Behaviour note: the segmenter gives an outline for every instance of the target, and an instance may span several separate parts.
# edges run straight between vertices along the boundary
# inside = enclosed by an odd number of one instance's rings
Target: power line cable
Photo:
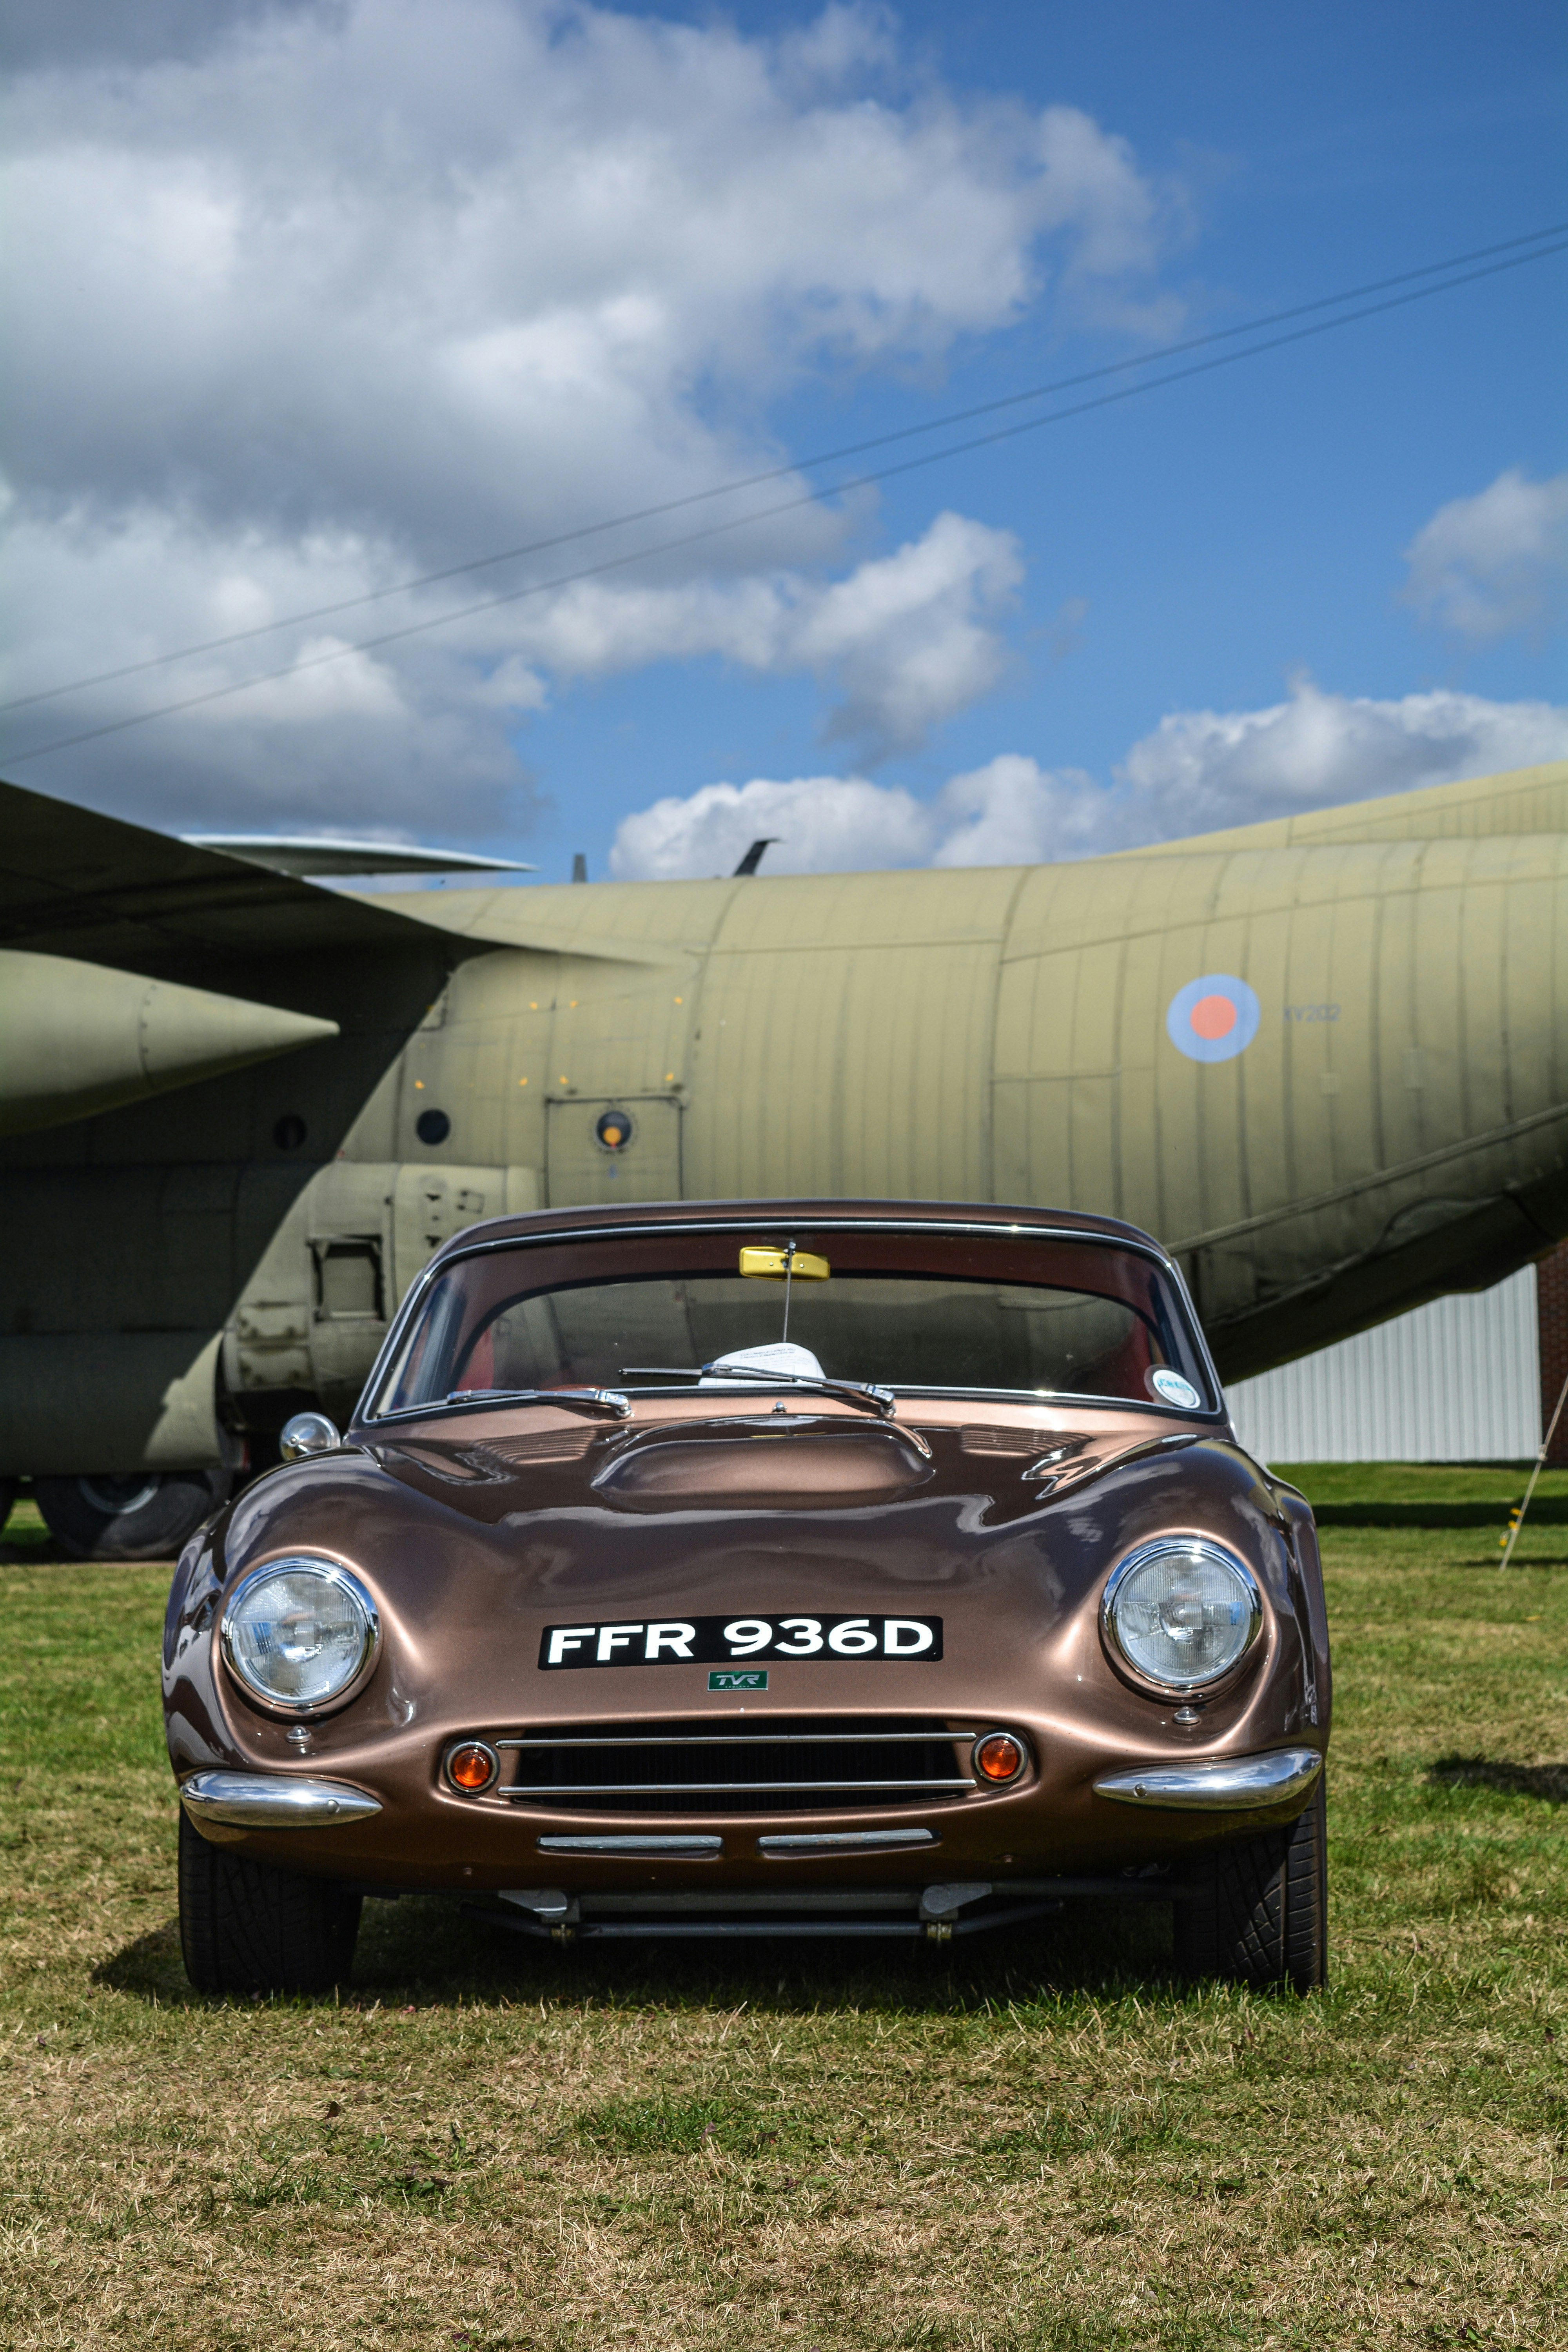
[[[490,597],[314,656],[8,755],[5,763],[15,766],[283,679],[298,677],[360,653],[373,652],[505,606],[599,577],[660,555],[675,552],[818,503],[825,495],[842,496],[930,466],[1200,376],[1481,280],[1568,249],[1568,240],[1510,257],[1250,344],[1245,348],[1095,396],[1040,417],[1029,418],[830,485],[826,492],[815,491]]]
[[[1519,250],[1568,234],[1568,221],[1532,232],[1197,336],[821,452],[765,470],[392,584],[1,702],[0,717],[260,637],[337,615],[451,580],[646,521],[974,419],[1263,331],[1504,254],[1540,257]]]

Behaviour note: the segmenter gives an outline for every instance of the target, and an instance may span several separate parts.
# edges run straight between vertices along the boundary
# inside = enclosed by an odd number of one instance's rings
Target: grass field
[[[9,2347],[123,2347],[260,2352],[343,2347],[746,2352],[761,2347],[987,2352],[1205,2352],[1208,2347],[1559,2347],[1567,2343],[1568,1875],[1562,1838],[1568,1786],[1568,1532],[1540,1525],[1503,1578],[1491,1529],[1331,1527],[1325,1538],[1339,1680],[1331,1799],[1334,1985],[1307,2002],[1172,1984],[1158,1919],[1097,1912],[1007,1937],[868,1959],[864,1947],[559,1953],[462,1922],[430,1902],[369,1906],[353,1988],[342,2003],[212,2006],[185,1989],[174,1929],[174,1814],[158,1729],[155,1663],[163,1569],[57,1566],[24,1509],[0,1554],[0,2341]]]

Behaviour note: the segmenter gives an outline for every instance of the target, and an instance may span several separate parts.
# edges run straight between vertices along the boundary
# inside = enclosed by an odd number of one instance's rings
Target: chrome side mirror
[[[308,1411],[292,1416],[285,1424],[279,1436],[279,1452],[284,1462],[289,1463],[337,1449],[342,1442],[337,1427],[328,1416],[317,1411]]]

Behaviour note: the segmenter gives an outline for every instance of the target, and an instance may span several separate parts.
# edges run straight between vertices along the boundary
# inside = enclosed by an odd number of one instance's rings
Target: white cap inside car
[[[722,1385],[725,1371],[770,1374],[815,1380],[824,1379],[823,1368],[814,1352],[793,1342],[776,1341],[737,1349],[715,1359],[705,1370],[699,1386]]]

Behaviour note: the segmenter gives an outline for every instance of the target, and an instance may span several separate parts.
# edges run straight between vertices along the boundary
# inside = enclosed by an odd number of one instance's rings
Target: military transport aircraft
[[[1568,1234],[1568,761],[1086,861],[1035,867],[350,895],[258,861],[266,845],[193,845],[0,784],[0,1480],[29,1475],[51,1529],[79,1556],[153,1557],[174,1547],[300,1406],[346,1411],[413,1276],[454,1229],[498,1212],[610,1201],[797,1196],[1008,1202],[1110,1213],[1155,1232],[1182,1263],[1224,1375],[1251,1374],[1452,1288],[1489,1285]]]

